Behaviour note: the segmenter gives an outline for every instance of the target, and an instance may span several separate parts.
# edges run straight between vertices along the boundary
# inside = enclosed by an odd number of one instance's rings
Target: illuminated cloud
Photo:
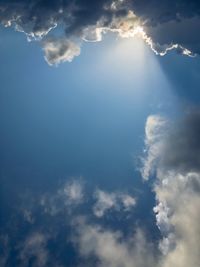
[[[52,39],[48,39],[43,42],[43,49],[45,54],[45,58],[49,65],[57,65],[62,62],[67,62],[65,61],[71,62],[76,55],[77,57],[80,53],[80,47],[76,44],[66,39],[60,39],[50,38]]]
[[[164,136],[166,133],[166,127],[167,123],[166,119],[162,117],[159,115],[150,115],[147,119],[145,129],[145,151],[144,149],[145,157],[141,160],[143,161],[143,165],[141,169],[141,173],[144,180],[148,180],[151,175],[155,170],[157,162],[161,153],[162,153],[163,141]]]
[[[24,32],[27,36],[28,40],[41,40],[48,35],[47,40],[43,42],[46,60],[50,64],[58,64],[61,62],[70,61],[80,53],[80,45],[81,41],[91,41],[89,42],[101,41],[103,34],[110,31],[115,32],[124,38],[129,38],[138,35],[147,43],[156,54],[164,55],[169,51],[174,49],[179,53],[190,56],[200,53],[200,37],[197,33],[200,26],[200,6],[198,1],[193,0],[189,2],[185,0],[172,2],[168,0],[161,1],[135,0],[121,0],[85,1],[81,0],[73,1],[62,1],[50,0],[52,1],[34,0],[31,1],[19,0],[10,1],[0,0],[0,21],[5,27],[13,26],[18,31]],[[56,27],[61,34],[60,38],[54,36],[54,30]],[[78,41],[78,46],[74,41]]]

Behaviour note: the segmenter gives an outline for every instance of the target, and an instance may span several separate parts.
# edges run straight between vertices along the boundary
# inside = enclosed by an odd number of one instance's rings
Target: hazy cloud
[[[44,212],[54,216],[61,212],[70,212],[74,207],[78,205],[83,204],[84,200],[84,185],[81,179],[70,179],[72,180],[68,181],[61,186],[55,193],[47,194],[43,195],[40,200],[40,204],[44,210]]]
[[[46,265],[48,261],[48,251],[46,247],[47,243],[47,237],[43,234],[39,232],[35,232],[29,235],[21,246],[20,252],[20,256],[21,266],[29,266],[30,262],[30,261],[34,259],[33,264],[32,266],[37,267],[41,267],[46,266]]]

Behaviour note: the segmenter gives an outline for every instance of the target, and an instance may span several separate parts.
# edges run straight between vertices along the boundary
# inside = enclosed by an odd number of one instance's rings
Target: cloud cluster
[[[159,137],[153,146],[157,143],[161,149],[157,156],[160,159],[157,162],[155,176],[156,174],[157,180],[154,191],[155,190],[157,205],[154,209],[156,216],[158,227],[163,235],[163,239],[160,243],[160,248],[164,255],[160,263],[162,267],[168,267],[172,266],[181,267],[191,266],[193,267],[198,266],[200,259],[199,250],[200,252],[200,228],[199,223],[200,217],[199,213],[200,209],[200,168],[199,162],[200,148],[199,144],[200,114],[199,110],[191,110],[184,118],[171,128],[167,135],[160,125],[160,116],[157,117],[157,123],[153,125],[156,134],[155,138]],[[147,164],[149,167],[149,154],[147,157]],[[147,127],[150,121],[147,120]],[[149,146],[148,150],[153,149]],[[158,128],[160,133],[157,133]]]
[[[91,210],[97,218],[93,221],[90,212],[81,213],[80,209],[72,217],[68,216],[68,223],[70,227],[70,240],[79,256],[82,266],[111,267],[182,267],[198,267],[200,260],[200,211],[200,166],[199,162],[200,148],[199,142],[200,128],[200,111],[195,109],[189,111],[181,120],[171,123],[160,115],[152,115],[147,118],[145,133],[146,156],[143,160],[144,168],[142,172],[145,180],[150,176],[155,176],[156,180],[154,187],[156,202],[154,209],[157,225],[160,230],[162,237],[157,247],[157,242],[152,243],[142,229],[135,226],[133,221],[133,232],[124,235],[123,230],[115,231],[108,225],[100,225],[101,221],[96,219],[111,211],[124,212],[132,210],[136,203],[135,198],[123,192],[108,192],[98,189],[92,194]],[[33,266],[58,266],[50,253],[48,245],[49,240],[54,238],[51,227],[50,234],[38,230],[32,231],[18,244],[20,266],[27,266],[33,262]],[[72,179],[61,186],[54,195],[45,195],[40,203],[46,213],[60,218],[59,213],[82,204],[86,201],[84,185],[82,179]],[[0,262],[5,266],[8,261],[10,251],[9,238],[5,236],[0,238],[5,248],[0,255]],[[30,220],[30,213],[25,216]]]
[[[200,227],[199,223],[200,219],[200,170],[199,157],[200,153],[199,138],[200,112],[197,110],[191,110],[183,119],[178,122],[169,124],[168,120],[159,115],[152,115],[148,117],[145,130],[146,134],[145,142],[146,148],[146,163],[144,158],[144,168],[142,171],[145,180],[150,176],[155,176],[156,180],[154,187],[157,203],[154,209],[157,225],[163,237],[159,243],[160,255],[156,249],[156,243],[152,244],[146,237],[144,233],[141,229],[137,229],[135,234],[124,237],[121,231],[114,231],[101,226],[89,223],[83,218],[76,221],[77,236],[73,240],[79,250],[80,254],[88,260],[95,257],[95,266],[101,267],[105,266],[118,267],[142,267],[146,266],[151,267],[185,267],[189,266],[194,267],[198,266],[200,261]],[[108,209],[112,207],[117,207],[115,195],[97,191],[96,196],[98,200],[96,204],[96,208],[97,216],[101,216]]]
[[[104,216],[109,212],[122,212],[126,213],[131,211],[136,205],[136,199],[128,193],[115,191],[111,192],[108,192],[98,189],[97,188],[93,194],[87,194],[87,198],[85,192],[84,183],[82,179],[76,179],[74,178],[63,185],[54,193],[48,194],[44,194],[40,199],[40,205],[44,213],[48,214],[52,216],[56,216],[60,213],[70,213],[76,208],[82,206],[88,202],[88,200],[93,202],[91,208],[95,216],[99,218]],[[30,223],[34,222],[32,214],[30,210],[23,209],[23,214],[26,221]]]
[[[40,40],[44,38],[43,42],[46,60],[51,65],[66,61],[70,61],[80,53],[80,45],[81,41],[98,41],[102,40],[102,34],[109,31],[117,32],[121,37],[132,37],[138,33],[157,54],[164,55],[168,50],[175,49],[180,53],[187,55],[200,54],[200,38],[197,33],[200,25],[200,6],[199,1],[193,0],[189,1],[185,0],[177,1],[163,0],[165,1],[145,0],[104,0],[100,1],[80,0],[71,1],[67,0],[52,0],[48,1],[42,0],[33,0],[29,1],[23,0],[0,0],[0,23],[7,27],[12,25],[17,30],[25,33],[29,40]],[[56,27],[58,30],[58,36],[45,38],[50,35]]]

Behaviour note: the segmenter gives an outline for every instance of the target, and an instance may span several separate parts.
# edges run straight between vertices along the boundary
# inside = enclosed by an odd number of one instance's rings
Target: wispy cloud
[[[47,238],[43,233],[39,232],[34,232],[27,237],[23,244],[21,244],[20,252],[20,256],[19,257],[21,262],[21,266],[29,266],[30,261],[34,258],[34,266],[37,267],[42,267],[47,265],[49,254],[47,248]]]
[[[71,212],[72,209],[78,205],[79,205],[83,204],[84,200],[84,184],[82,180],[83,179],[76,178],[78,179],[74,178],[65,183],[54,193],[49,194],[45,194],[41,197],[40,202],[40,204],[43,208],[45,213],[47,213],[53,216],[56,215],[61,212]]]

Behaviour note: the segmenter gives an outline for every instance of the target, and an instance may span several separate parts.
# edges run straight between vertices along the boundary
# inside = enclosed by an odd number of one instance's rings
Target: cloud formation
[[[163,149],[163,140],[167,130],[167,123],[166,119],[159,115],[150,115],[147,119],[145,127],[145,148],[144,152],[145,156],[142,160],[142,164],[141,173],[144,180],[148,180],[151,175],[154,174],[155,169],[157,165],[157,162],[159,159]]]
[[[157,179],[154,190],[156,195],[157,204],[154,210],[156,216],[157,224],[164,238],[160,243],[160,248],[163,253],[160,263],[162,267],[177,266],[175,267],[198,266],[200,259],[199,253],[200,249],[200,229],[199,222],[200,218],[199,214],[200,206],[200,190],[199,146],[199,136],[200,114],[199,110],[192,110],[181,120],[177,123],[172,125],[168,133],[163,132],[163,128],[160,128],[160,117],[158,116],[151,132],[155,133],[156,143],[152,143],[154,147],[157,142],[160,148],[159,153],[154,154],[158,159],[156,167],[155,175]],[[147,154],[147,164],[149,167],[149,154]],[[148,118],[146,127],[149,128],[149,118]],[[146,149],[151,151],[151,146]]]
[[[29,236],[27,238],[23,244],[21,246],[20,252],[20,256],[21,266],[29,266],[30,263],[31,265],[31,260],[33,265],[31,266],[39,267],[46,266],[49,258],[47,247],[47,237],[42,233],[36,232],[34,233],[33,233]]]
[[[74,242],[77,246],[82,257],[90,258],[91,257],[95,257],[97,258],[95,266],[102,267],[106,266],[115,267],[134,267],[155,266],[155,261],[152,244],[146,240],[144,233],[139,229],[131,236],[127,239],[125,239],[120,231],[116,232],[103,228],[98,225],[94,225],[88,224],[82,218],[76,226],[77,228],[77,235]]]
[[[43,43],[43,49],[45,54],[45,58],[49,65],[57,65],[62,62],[67,62],[65,61],[71,62],[76,55],[77,57],[80,53],[80,47],[76,44],[72,42],[65,38],[60,39],[53,38],[49,38],[51,39],[46,39]]]
[[[100,217],[104,216],[106,212],[114,210],[119,211],[130,211],[136,204],[136,199],[131,196],[127,194],[118,192],[111,192],[111,193],[100,190],[97,190],[94,195],[96,202],[93,208],[93,213],[94,211],[95,216]]]
[[[98,41],[102,40],[102,34],[106,32],[111,31],[118,33],[121,37],[132,37],[136,34],[140,35],[152,49],[157,54],[163,55],[170,50],[175,49],[180,53],[187,55],[200,54],[200,38],[197,33],[200,25],[200,6],[199,1],[191,0],[172,1],[166,0],[162,1],[136,0],[106,0],[100,1],[78,0],[73,1],[65,0],[38,1],[34,0],[29,1],[21,0],[0,0],[0,23],[7,27],[12,25],[17,30],[25,33],[29,40],[40,40],[49,36],[42,44],[44,45],[45,57],[47,61],[50,65],[66,61],[70,61],[80,53],[80,45],[81,41]],[[53,37],[55,28],[58,28],[59,36]]]
[[[157,223],[163,237],[160,241],[159,246],[162,255],[157,254],[154,258],[155,254],[150,242],[146,239],[144,234],[139,228],[136,232],[136,234],[125,239],[120,232],[116,232],[103,228],[98,225],[89,225],[83,222],[79,223],[78,238],[76,241],[82,256],[97,256],[98,262],[97,266],[134,266],[165,267],[176,266],[174,267],[198,266],[200,259],[199,253],[200,249],[200,229],[199,222],[200,218],[199,214],[200,206],[200,181],[199,162],[191,160],[191,156],[199,157],[199,124],[200,114],[198,110],[192,110],[180,121],[170,125],[167,120],[159,115],[152,115],[148,117],[146,125],[146,137],[145,141],[146,147],[146,171],[143,171],[146,180],[148,175],[152,175],[152,167],[156,181],[154,189],[156,196],[157,204],[154,209]],[[113,198],[103,194],[99,199],[107,199],[99,202],[103,205],[110,207],[114,205]],[[168,157],[172,158],[173,160],[168,161]]]
[[[52,216],[58,215],[58,213],[67,212],[71,212],[72,208],[76,207],[77,205],[81,205],[84,201],[84,185],[81,179],[76,179],[74,178],[64,184],[54,193],[49,194],[45,194],[41,197],[40,202],[41,207],[43,208],[44,212]]]

